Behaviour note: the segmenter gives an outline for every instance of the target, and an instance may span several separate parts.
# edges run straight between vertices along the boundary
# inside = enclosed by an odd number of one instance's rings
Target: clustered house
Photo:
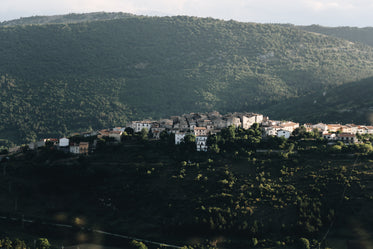
[[[148,131],[152,139],[160,139],[161,132],[173,133],[175,136],[175,144],[179,144],[184,141],[185,136],[189,134],[195,136],[196,151],[208,151],[207,140],[209,135],[217,134],[222,129],[231,126],[238,128],[249,129],[255,122],[261,126],[263,136],[275,136],[287,139],[291,137],[294,130],[300,127],[300,124],[290,121],[283,121],[271,120],[267,117],[256,113],[230,113],[223,115],[216,111],[207,113],[194,113],[184,114],[180,116],[172,116],[168,119],[162,119],[155,121],[150,120],[134,121],[130,122],[126,127],[118,127],[96,131],[74,134],[86,137],[108,138],[114,143],[120,143],[123,134],[126,128],[132,128],[134,132],[140,132],[145,129]],[[306,131],[316,131],[321,133],[323,138],[327,140],[331,143],[338,141],[351,144],[359,142],[355,134],[373,134],[373,126],[369,126],[350,124],[326,124],[322,123],[312,124],[307,123],[303,125]],[[46,143],[51,143],[56,146],[61,150],[75,154],[82,155],[87,155],[91,149],[95,147],[97,140],[92,143],[86,142],[75,143],[64,137],[58,140],[53,138],[45,139],[35,142],[29,143],[29,149],[35,150],[46,145]],[[19,151],[19,146],[10,150],[13,152]]]

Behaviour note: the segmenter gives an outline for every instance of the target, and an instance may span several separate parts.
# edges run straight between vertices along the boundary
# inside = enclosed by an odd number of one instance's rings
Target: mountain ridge
[[[35,25],[58,24],[68,24],[84,22],[99,21],[121,19],[135,16],[134,14],[119,12],[92,12],[90,13],[74,13],[58,15],[43,15],[39,16],[39,15],[28,17],[23,17],[6,21],[0,22],[0,26],[8,26],[29,25]]]
[[[301,25],[283,24],[279,24],[282,26],[297,28],[308,32],[312,32],[339,38],[353,42],[358,42],[369,46],[373,46],[373,27],[362,27],[364,28],[346,26],[336,27],[330,27],[318,25],[311,25],[305,26]]]

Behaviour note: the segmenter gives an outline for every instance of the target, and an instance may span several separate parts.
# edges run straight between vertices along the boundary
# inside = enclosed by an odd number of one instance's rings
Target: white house
[[[189,124],[189,128],[190,130],[194,130],[197,126],[197,122],[195,121],[190,121]]]
[[[248,129],[254,124],[256,120],[256,116],[251,116],[249,117],[244,115],[242,116],[241,117],[241,121],[243,130],[244,129]]]
[[[254,123],[258,123],[258,124],[262,123],[264,118],[263,115],[259,114],[250,113],[252,114],[248,114],[240,116],[242,125],[243,130],[244,129],[249,129]]]
[[[157,139],[161,139],[160,138],[161,131],[162,132],[166,130],[166,128],[160,127],[153,127],[152,126],[151,131],[153,138]]]
[[[299,123],[292,122],[290,121],[291,122],[286,122],[281,124],[280,126],[282,127],[282,130],[286,130],[290,132],[291,133],[297,128],[299,127]]]
[[[20,152],[21,148],[20,146],[16,146],[16,147],[9,148],[8,152],[11,153],[15,153]]]
[[[116,131],[124,132],[125,131],[125,127],[115,127],[111,130]]]
[[[120,131],[110,131],[109,133],[109,137],[114,139],[119,142],[121,141],[121,135],[124,133]]]
[[[323,131],[327,131],[328,129],[328,125],[322,123],[318,123],[318,124],[312,126],[313,129],[315,129],[319,130],[323,132]]]
[[[181,120],[179,126],[180,129],[183,130],[188,130],[190,128],[187,121],[184,119],[185,120]]]
[[[141,132],[141,130],[145,128],[145,130],[146,128],[149,132],[152,126],[152,121],[133,121],[131,124],[131,128],[135,129],[134,130],[134,132]]]
[[[328,124],[327,127],[328,127],[328,131],[333,132],[342,131],[343,126],[340,124]]]
[[[69,146],[69,139],[67,138],[60,138],[59,141],[59,147],[65,147]]]
[[[79,145],[79,154],[81,154],[88,155],[89,149],[89,142],[80,142]]]
[[[346,124],[346,125],[342,127],[342,132],[347,133],[356,134],[358,131],[358,126],[354,124]]]
[[[217,119],[213,120],[213,124],[216,129],[220,129],[228,127],[227,122],[228,121],[220,118],[215,118]]]
[[[207,151],[208,148],[207,143],[207,138],[209,137],[205,136],[197,136],[196,139],[196,147],[197,151]]]
[[[69,149],[70,153],[75,154],[79,154],[80,151],[79,146],[80,145],[75,144],[73,145],[71,145]]]
[[[84,136],[82,137],[88,137],[97,136],[98,134],[98,132],[96,131],[93,131],[89,132],[85,132],[80,134]]]
[[[195,136],[207,136],[209,131],[205,128],[207,127],[196,127],[195,126],[194,131]]]
[[[41,140],[36,142],[32,142],[29,144],[29,148],[32,150],[34,150],[38,148],[46,146],[45,145],[45,141],[43,140]]]
[[[364,126],[358,126],[357,133],[362,134],[367,134],[368,132],[368,128]]]
[[[172,129],[173,125],[173,120],[171,119],[162,119],[158,122],[160,122],[160,127],[168,129]]]
[[[31,142],[31,144],[30,142],[28,146],[30,150],[34,150],[38,147],[36,147],[36,142]]]
[[[267,136],[277,136],[277,132],[280,130],[282,130],[282,127],[280,126],[272,126],[268,127],[264,127],[263,129],[264,131],[264,135]]]
[[[262,122],[268,118],[265,117],[261,114],[253,114],[255,117],[255,123],[262,124],[260,123],[264,123]]]
[[[213,130],[214,129],[214,125],[212,121],[210,120],[205,120],[205,122],[204,122],[206,126],[205,126],[207,130]]]
[[[123,133],[124,132],[113,130],[111,131],[106,129],[105,130],[101,130],[98,132],[98,136],[97,137],[99,138],[108,137],[112,138],[117,141],[120,142],[121,140],[121,136]]]
[[[186,133],[184,133],[176,132],[175,135],[175,144],[179,144],[184,141],[184,136],[185,138]]]
[[[291,132],[287,130],[278,130],[277,133],[277,137],[285,137],[283,138],[287,139],[291,136]]]
[[[89,149],[89,143],[87,142],[81,142],[78,144],[74,144],[70,145],[69,151],[73,154],[77,154],[88,155]]]
[[[231,126],[231,125],[236,127],[236,128],[241,126],[241,122],[239,117],[236,117],[232,115],[233,116],[228,116],[226,117],[227,123],[227,127]]]
[[[330,140],[336,140],[336,134],[334,133],[324,133],[323,136],[324,139],[332,141]]]
[[[303,127],[307,130],[305,131],[310,132],[315,128],[313,128],[313,124],[309,123],[305,123],[304,125],[303,123]]]
[[[358,139],[357,139],[355,134],[343,133],[339,133],[341,134],[337,134],[337,140],[341,141],[345,143],[357,143],[358,141]]]

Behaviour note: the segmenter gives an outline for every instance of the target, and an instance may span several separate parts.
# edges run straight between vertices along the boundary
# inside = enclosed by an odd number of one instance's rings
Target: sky
[[[84,13],[101,11],[112,12],[123,12],[146,15],[158,15],[162,16],[183,15],[203,17],[210,17],[227,20],[231,19],[246,22],[273,23],[290,23],[300,25],[306,25],[317,24],[325,26],[355,26],[362,27],[373,26],[373,0],[0,0],[0,21],[2,21],[37,15],[50,15],[74,13]]]

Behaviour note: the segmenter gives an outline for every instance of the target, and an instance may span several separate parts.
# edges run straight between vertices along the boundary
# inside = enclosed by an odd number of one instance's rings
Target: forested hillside
[[[54,24],[60,24],[75,23],[86,22],[106,20],[119,19],[130,17],[133,17],[134,15],[127,13],[116,12],[112,13],[104,12],[93,12],[95,13],[78,14],[70,13],[72,14],[64,15],[42,16],[35,16],[16,19],[8,21],[0,22],[0,26],[5,26],[28,25],[33,25]]]
[[[294,26],[306,31],[312,32],[319,33],[332,36],[337,37],[348,40],[354,42],[358,42],[371,46],[373,46],[373,28],[371,27],[360,28],[356,27],[325,27],[318,25],[312,25],[308,26]]]
[[[309,33],[298,29],[278,26],[180,16],[176,17],[131,17],[113,20],[70,24],[12,26],[0,28],[0,68],[1,84],[0,139],[22,142],[40,137],[61,135],[81,129],[120,125],[133,118],[159,117],[190,112],[217,110],[221,112],[238,111],[260,111],[274,103],[322,89],[373,76],[373,51],[371,47],[321,35]]]
[[[276,105],[270,107],[264,111],[272,117],[277,118],[286,117],[301,122],[323,122],[338,123],[338,122],[349,123],[364,124],[373,125],[373,78],[369,78],[360,81],[346,84],[327,90],[321,90],[318,92],[307,95],[301,98],[291,99]]]

